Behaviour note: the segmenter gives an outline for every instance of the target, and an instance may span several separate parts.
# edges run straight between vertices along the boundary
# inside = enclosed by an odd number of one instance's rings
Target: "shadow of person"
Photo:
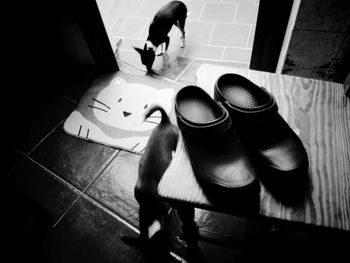
[[[291,175],[287,174],[279,175],[259,169],[259,177],[261,182],[264,186],[271,194],[274,198],[282,203],[282,204],[290,206],[297,206],[305,202],[306,198],[311,191],[311,174],[307,171],[302,171],[299,173]]]
[[[202,188],[204,193],[213,207],[219,211],[224,211],[229,213],[233,213],[237,215],[247,216],[255,216],[258,214],[260,207],[260,189],[261,189],[259,180],[255,180],[254,182],[242,187],[233,188],[229,188],[223,187],[217,184],[213,184],[209,185],[204,183],[199,182]]]
[[[165,231],[160,231],[155,233],[153,237],[146,242],[139,237],[125,236],[121,236],[121,240],[127,244],[140,250],[142,253],[145,262],[154,263],[170,263],[181,262],[171,255],[169,248],[168,235]]]

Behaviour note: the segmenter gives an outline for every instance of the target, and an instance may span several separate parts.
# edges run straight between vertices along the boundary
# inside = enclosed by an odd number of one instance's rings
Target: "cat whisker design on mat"
[[[116,78],[109,87],[103,89],[94,99],[93,97],[91,107],[95,116],[98,120],[111,126],[126,130],[137,131],[149,130],[159,123],[155,118],[149,119],[144,122],[142,118],[143,114],[152,103],[154,99],[162,99],[162,97],[166,98],[175,92],[172,90],[157,90],[145,85],[135,83],[131,84],[127,83],[121,78]]]
[[[90,107],[94,108],[107,112],[112,108],[110,107],[104,103],[100,101],[95,98],[92,98],[93,101],[96,102],[102,106],[100,107],[98,107],[93,105],[87,105]],[[101,107],[104,106],[106,109],[107,107],[107,110],[102,108]]]
[[[107,85],[86,97],[86,102],[73,112],[64,125],[66,131],[78,137],[94,141],[97,141],[105,144],[118,146],[138,152],[144,148],[146,144],[151,130],[161,122],[161,116],[159,112],[155,112],[145,120],[143,116],[146,111],[155,103],[159,104],[169,113],[172,109],[174,93],[174,89],[165,88],[159,89],[139,83],[129,83],[120,77],[116,77],[109,81]]]
[[[108,110],[103,109],[92,105],[88,105],[88,107],[89,107],[99,110],[103,111],[107,113],[108,113]]]
[[[150,123],[159,124],[161,120],[162,117],[157,115],[152,115],[150,116],[144,121]],[[153,113],[156,114],[157,114],[157,112]]]
[[[145,120],[145,122],[155,124],[156,125],[160,123],[158,122],[157,122],[149,120]]]
[[[95,109],[100,110],[104,112],[108,113],[108,110],[103,109],[92,105],[89,105],[87,106]]]
[[[88,105],[88,107],[90,107],[96,110],[99,110],[104,112],[109,113],[114,110],[115,111],[114,114],[119,111],[125,119],[129,117],[132,118],[133,112],[131,112],[127,110],[125,110],[121,107],[114,107],[113,109],[105,103],[95,98],[91,98],[92,100],[93,101],[97,103],[97,107],[96,105]],[[161,116],[151,116],[144,122],[155,124],[159,124]],[[119,104],[122,102],[122,98],[120,98],[117,100],[117,104]],[[146,110],[148,108],[148,104],[145,104],[143,108]],[[153,119],[154,120],[149,120],[149,119]],[[106,108],[101,108],[104,107]]]
[[[161,119],[161,116],[151,116],[149,117],[147,118],[149,119]]]

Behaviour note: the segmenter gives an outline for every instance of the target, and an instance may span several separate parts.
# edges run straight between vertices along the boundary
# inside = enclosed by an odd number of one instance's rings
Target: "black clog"
[[[235,127],[239,138],[247,151],[259,175],[270,185],[278,187],[283,182],[284,186],[289,183],[292,189],[293,182],[299,182],[296,178],[304,178],[308,171],[308,165],[309,165],[307,153],[300,139],[281,116],[278,112],[278,106],[272,94],[265,89],[256,85],[245,77],[231,73],[220,76],[216,81],[214,93],[214,100],[222,103],[229,112],[231,117],[235,123]],[[291,191],[298,189],[296,188]]]
[[[254,169],[245,150],[238,139],[233,128],[232,121],[227,110],[219,103],[216,103],[204,90],[196,86],[186,86],[177,93],[175,100],[175,110],[177,121],[192,167],[194,173],[198,181],[206,189],[216,189],[218,193],[221,190],[234,190],[239,191],[243,189],[248,189],[252,185],[257,182]]]

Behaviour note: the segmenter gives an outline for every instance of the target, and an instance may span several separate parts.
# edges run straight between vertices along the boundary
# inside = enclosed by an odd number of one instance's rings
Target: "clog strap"
[[[211,122],[203,123],[196,123],[191,121],[187,119],[182,116],[177,112],[177,122],[179,127],[181,131],[196,136],[217,136],[223,133],[229,129],[232,125],[232,121],[230,117],[228,112],[223,105],[219,102],[218,104],[223,113],[221,117]]]
[[[248,110],[237,107],[233,105],[226,101],[223,102],[224,106],[230,113],[233,119],[234,118],[243,119],[249,121],[259,121],[274,118],[278,112],[278,106],[274,98],[271,95],[271,101],[267,104],[266,104],[262,107],[257,108],[259,109],[252,109]]]

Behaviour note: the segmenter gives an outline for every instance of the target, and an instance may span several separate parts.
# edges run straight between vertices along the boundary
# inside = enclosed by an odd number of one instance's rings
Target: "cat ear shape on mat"
[[[113,80],[113,84],[116,85],[126,84],[126,81],[123,79],[119,77],[117,77]]]

